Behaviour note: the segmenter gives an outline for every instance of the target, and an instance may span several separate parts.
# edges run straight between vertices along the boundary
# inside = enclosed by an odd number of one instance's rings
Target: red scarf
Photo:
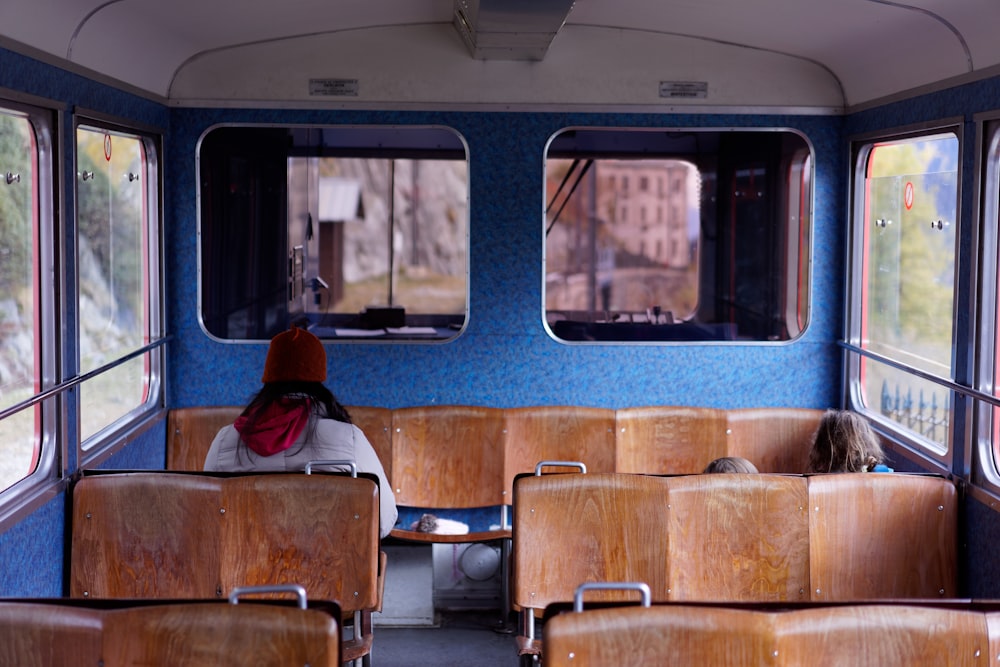
[[[269,405],[251,416],[240,416],[234,421],[234,426],[250,449],[262,456],[270,456],[286,450],[294,443],[307,424],[311,413],[311,401],[307,399],[295,399],[283,398]]]

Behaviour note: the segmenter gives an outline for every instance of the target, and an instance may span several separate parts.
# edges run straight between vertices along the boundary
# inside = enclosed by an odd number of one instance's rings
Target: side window
[[[96,124],[79,123],[76,130],[77,146],[77,238],[79,283],[78,308],[80,319],[80,375],[91,376],[80,385],[81,440],[85,449],[91,449],[98,441],[94,436],[149,407],[156,397],[159,377],[158,352],[150,351],[135,355],[157,337],[160,290],[158,251],[158,162],[153,139],[141,135]]]
[[[955,133],[945,132],[872,142],[855,148],[855,209],[853,220],[851,307],[851,342],[867,354],[852,356],[851,371],[852,400],[855,406],[910,437],[917,445],[942,456],[949,451],[949,428],[952,399],[950,390],[933,380],[953,381],[953,340],[959,169],[959,140]]]
[[[198,158],[200,174],[200,316],[208,334],[224,340],[267,340],[294,322],[327,340],[372,340],[445,341],[457,336],[465,325],[468,309],[468,158],[463,140],[451,129],[432,127],[250,127],[215,127],[202,138]]]
[[[984,342],[978,348],[979,383],[976,388],[1000,401],[1000,271],[997,263],[1000,256],[1000,120],[994,119],[984,123],[982,156],[984,179],[981,190],[982,236],[982,278],[978,302],[982,311],[980,319],[980,340]],[[1000,480],[1000,407],[981,400],[978,404],[978,431],[980,470],[996,485]]]
[[[545,286],[545,323],[554,338],[563,342],[790,341],[800,336],[808,325],[810,283],[812,180],[811,150],[803,137],[791,131],[754,131],[607,129],[582,128],[564,130],[551,139],[546,153]]]
[[[42,198],[39,170],[52,168],[50,153],[41,149],[46,135],[51,136],[51,127],[39,126],[43,119],[27,112],[0,106],[0,415],[0,490],[7,489],[39,468],[42,442],[41,404],[29,402],[42,390],[40,322],[39,243]],[[47,218],[51,222],[50,207]],[[56,341],[47,341],[53,347]]]

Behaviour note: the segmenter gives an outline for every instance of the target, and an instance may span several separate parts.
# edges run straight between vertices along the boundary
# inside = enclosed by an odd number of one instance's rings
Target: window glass
[[[116,362],[147,344],[150,339],[150,240],[151,206],[147,188],[153,179],[147,158],[147,147],[142,138],[96,127],[80,126],[77,130],[77,198],[80,340],[80,371],[83,375],[104,369],[80,387],[81,439],[85,441],[147,402],[150,386],[150,354],[142,354],[120,364]]]
[[[861,268],[860,317],[860,347],[899,364],[894,366],[873,358],[861,357],[859,369],[860,397],[864,407],[901,427],[937,452],[947,452],[951,396],[948,389],[907,369],[951,381],[954,376],[952,363],[958,182],[958,137],[948,133],[871,144],[864,159],[864,207],[862,252],[854,261]]]
[[[811,151],[802,136],[788,131],[697,131],[573,129],[561,132],[550,141],[546,162],[545,277],[546,324],[556,339],[569,342],[596,341],[639,342],[692,341],[786,341],[798,337],[808,324],[811,223]]]
[[[32,124],[26,116],[0,109],[0,410],[5,410],[33,397],[40,388],[37,276],[33,268],[37,266],[38,202],[38,149]],[[38,463],[39,438],[38,406],[24,408],[0,420],[0,490],[7,488],[35,470]]]
[[[465,324],[468,305],[468,168],[465,146],[455,132],[441,128],[288,128],[226,127],[213,129],[203,139],[198,158],[202,177],[200,217],[201,233],[200,310],[205,331],[221,339],[268,339],[294,322],[329,340],[447,340],[457,335]]]

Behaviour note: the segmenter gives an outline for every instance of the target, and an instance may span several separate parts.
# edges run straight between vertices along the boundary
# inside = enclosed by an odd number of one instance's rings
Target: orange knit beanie
[[[262,379],[263,383],[282,382],[324,382],[327,375],[327,362],[325,350],[320,340],[310,332],[293,326],[292,328],[275,336],[271,341],[266,360]]]

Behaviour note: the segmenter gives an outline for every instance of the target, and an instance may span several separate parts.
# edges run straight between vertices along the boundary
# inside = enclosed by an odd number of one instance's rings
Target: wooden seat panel
[[[303,586],[310,598],[336,600],[345,612],[375,608],[379,602],[377,581],[379,550],[378,523],[369,519],[378,516],[377,484],[372,479],[316,474],[240,475],[222,479],[224,504],[221,526],[222,548],[222,584],[226,596],[234,587],[270,584],[297,584]]]
[[[392,452],[393,485],[397,504],[411,507],[457,509],[504,505],[503,414],[502,409],[471,406],[422,406],[393,409],[392,422],[393,437]]]
[[[727,410],[728,455],[742,457],[752,461],[761,473],[782,473],[801,474],[807,472],[809,453],[816,430],[823,415],[823,410],[800,408],[746,408]]]
[[[564,613],[553,617],[546,623],[543,644],[546,667],[610,667],[624,664],[637,665],[714,665],[730,667],[756,667],[776,664],[770,630],[771,622],[769,613],[722,608],[669,606],[662,606],[588,610],[582,613]]]
[[[222,495],[219,480],[215,478],[163,472],[84,476],[74,484],[73,493],[70,593],[71,597],[110,598],[213,598],[222,595],[220,576],[222,557]]]
[[[840,665],[855,667],[873,667],[923,665],[948,665],[954,667],[971,667],[987,663],[988,647],[985,616],[981,613],[961,610],[899,605],[857,605],[813,608],[775,614],[776,649],[782,665]]]
[[[807,508],[808,494],[806,478],[750,474],[672,476],[667,479],[669,512],[669,560],[670,598],[674,600],[742,601],[793,601],[809,599],[809,524]]]
[[[851,600],[909,598],[955,598],[957,587],[957,497],[954,483],[940,477],[886,473],[841,473],[816,475],[808,477],[811,594],[814,600]]]
[[[220,429],[229,424],[233,423],[243,410],[243,406],[199,406],[173,409],[168,412],[166,458],[166,466],[168,470],[179,471],[202,471],[211,444]]]
[[[614,472],[616,439],[615,428],[615,411],[608,408],[565,406],[537,406],[520,408],[508,408],[503,411],[505,446],[505,484],[504,495],[509,505],[513,496],[513,480],[519,474],[532,473],[540,461],[577,461],[585,464],[588,472]]]
[[[102,655],[102,625],[100,616],[91,610],[26,602],[0,602],[0,667],[78,667],[82,665],[99,665]]]
[[[306,665],[335,667],[340,665],[340,634],[336,619],[321,612],[281,606],[242,603],[236,604],[173,604],[115,610],[108,612],[104,622],[104,667],[139,665],[150,667],[175,667],[212,665],[222,667],[239,667],[255,664],[294,667]]]
[[[650,406],[618,409],[616,413],[616,471],[626,473],[661,474],[679,474],[700,473],[710,461],[727,454],[726,427],[726,411],[713,408],[673,406]]]
[[[663,478],[636,475],[589,473],[585,474],[556,474],[520,477],[515,482],[513,549],[513,604],[523,609],[532,608],[538,616],[548,604],[572,601],[576,587],[585,582],[616,581],[639,581],[649,585],[654,600],[667,600],[667,527],[666,484]],[[594,591],[593,600],[628,600],[635,594],[618,591]]]

